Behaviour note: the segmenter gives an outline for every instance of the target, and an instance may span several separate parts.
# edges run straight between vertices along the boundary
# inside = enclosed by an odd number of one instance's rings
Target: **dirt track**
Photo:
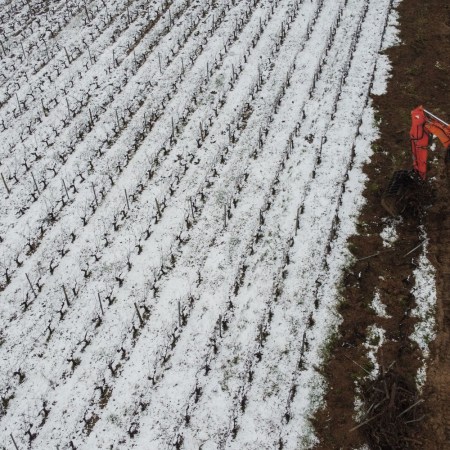
[[[411,166],[408,135],[411,109],[422,104],[444,118],[450,118],[450,5],[442,0],[419,1],[415,0],[404,0],[399,7],[402,44],[388,51],[393,67],[387,94],[373,99],[381,120],[381,137],[374,147],[375,151],[372,161],[366,168],[369,179],[365,193],[367,204],[361,214],[359,232],[351,241],[351,248],[357,259],[381,252],[378,256],[357,261],[346,273],[344,295],[346,300],[341,309],[343,323],[329,363],[325,370],[331,388],[327,395],[327,408],[317,416],[316,425],[322,442],[318,449],[355,448],[365,442],[371,443],[370,448],[412,448],[441,449],[450,448],[450,364],[450,174],[444,164],[444,155],[442,151],[434,153],[429,174],[434,192],[434,201],[426,207],[426,214],[422,220],[409,216],[397,229],[399,238],[390,251],[384,251],[380,235],[386,215],[380,204],[381,194],[393,171]],[[433,344],[426,385],[422,397],[425,403],[414,410],[416,422],[399,427],[395,436],[374,436],[370,426],[361,427],[354,431],[349,431],[358,424],[353,421],[355,381],[363,376],[367,363],[363,346],[368,325],[377,324],[386,330],[386,342],[378,353],[378,361],[384,369],[391,365],[397,381],[411,387],[419,364],[420,350],[409,338],[415,324],[409,313],[416,303],[410,293],[414,282],[413,273],[419,250],[404,256],[420,242],[418,225],[423,222],[429,238],[429,257],[436,270],[438,298],[437,322],[438,336]],[[382,319],[374,315],[368,307],[376,289],[381,293],[381,298],[392,318]]]

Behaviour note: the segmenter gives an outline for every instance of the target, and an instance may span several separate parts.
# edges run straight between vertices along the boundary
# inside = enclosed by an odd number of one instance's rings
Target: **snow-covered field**
[[[361,167],[371,154],[370,144],[376,136],[369,95],[385,60],[379,56],[393,8],[392,0],[145,0],[79,1],[4,0],[0,6],[1,39],[0,84],[0,213],[0,448],[69,449],[143,448],[214,449],[308,448],[315,439],[308,419],[321,400],[323,382],[317,370],[335,322],[341,274],[350,257],[344,244],[354,228],[364,182]]]

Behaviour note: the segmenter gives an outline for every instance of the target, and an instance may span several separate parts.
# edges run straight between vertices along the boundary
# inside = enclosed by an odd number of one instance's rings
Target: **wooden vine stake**
[[[191,209],[192,218],[194,219],[194,206],[193,202],[192,197],[189,198]]]
[[[22,113],[22,111],[19,98],[17,92],[15,93],[17,94],[15,94],[19,109],[20,113]]]
[[[98,298],[100,307],[102,314],[103,315],[104,315],[104,311],[101,298],[99,291],[98,294]]]
[[[28,281],[30,286],[35,298],[37,297],[37,295],[34,289],[33,284],[32,284],[28,274],[26,272],[26,277]]]
[[[24,47],[23,42],[21,42],[21,46],[24,58],[26,59],[26,53]]]
[[[10,436],[14,446],[16,450],[20,450],[19,449],[16,443],[12,433],[11,432]]]
[[[66,48],[65,46],[64,48],[65,54],[69,64],[70,66],[71,60],[70,62],[70,57]]]
[[[89,119],[91,127],[95,126],[94,125],[94,123],[91,109],[89,107]]]
[[[66,285],[62,285],[62,287],[64,294],[67,306],[70,307],[70,304],[67,292],[65,286]]]
[[[117,109],[116,108],[115,112],[117,124],[117,126],[120,130],[120,123]]]
[[[92,65],[93,65],[92,58],[92,57],[89,46],[87,48],[89,57],[91,64]]]
[[[6,56],[6,52],[2,41],[0,41],[0,45],[4,54],[5,58]]]
[[[69,194],[64,178],[62,181],[64,189],[65,189],[66,197],[67,195],[68,200],[70,200]]]
[[[69,102],[67,98],[67,97],[65,98],[68,112],[68,116],[70,117],[71,112]]]
[[[6,190],[8,195],[9,195],[11,191],[10,190],[8,186],[4,177],[3,173],[1,173],[1,177]]]
[[[93,192],[94,194],[95,201],[96,203],[97,208],[98,206],[98,200],[95,189],[94,183],[91,183]]]
[[[33,172],[31,172],[31,174],[34,184],[35,188],[38,193],[39,195],[40,193],[40,191],[38,185],[34,176]]]
[[[142,328],[143,324],[143,320],[140,312],[137,303],[134,303],[135,308],[137,315],[139,319],[140,325]]]
[[[130,210],[129,198],[128,197],[126,189],[124,189],[124,192],[127,205],[127,209]]]

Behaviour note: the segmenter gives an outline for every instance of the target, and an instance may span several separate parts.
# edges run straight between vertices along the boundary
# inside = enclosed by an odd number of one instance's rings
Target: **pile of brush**
[[[423,400],[419,396],[414,380],[409,381],[393,369],[394,363],[387,369],[382,368],[376,380],[365,380],[360,392],[364,413],[359,424],[355,429],[360,428],[366,437],[371,449],[383,449],[402,450],[414,447],[421,444],[419,440],[411,438],[414,434],[413,429],[416,423],[424,419],[425,415],[423,411]]]

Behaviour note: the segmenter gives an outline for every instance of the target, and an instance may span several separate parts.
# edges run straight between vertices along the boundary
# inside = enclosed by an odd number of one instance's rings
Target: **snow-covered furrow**
[[[290,257],[291,265],[286,279],[282,302],[283,308],[274,310],[270,340],[262,358],[264,364],[260,365],[253,384],[256,388],[251,391],[243,420],[249,432],[237,433],[245,440],[237,439],[235,449],[250,444],[247,440],[252,432],[259,436],[262,427],[272,430],[280,430],[280,422],[273,422],[284,420],[286,429],[281,434],[281,443],[288,448],[297,448],[302,439],[306,439],[310,428],[307,419],[319,399],[314,399],[314,391],[320,390],[314,365],[320,363],[320,349],[324,342],[323,328],[317,325],[317,315],[326,317],[328,328],[335,319],[329,308],[336,305],[339,276],[346,262],[342,244],[351,232],[346,227],[344,236],[337,231],[332,232],[335,241],[331,245],[331,250],[316,252],[316,258],[304,257],[312,254],[306,247],[320,244],[324,250],[328,245],[329,231],[336,215],[328,203],[320,203],[321,191],[329,189],[328,198],[342,191],[352,198],[349,209],[349,202],[343,207],[338,203],[340,224],[348,224],[344,219],[355,213],[354,195],[350,189],[352,185],[343,178],[347,189],[341,191],[338,186],[342,181],[330,182],[331,167],[340,159],[343,169],[348,163],[348,158],[354,143],[352,134],[339,132],[351,120],[353,130],[357,130],[368,97],[357,93],[368,91],[378,49],[376,37],[381,35],[389,1],[369,9],[364,29],[373,36],[372,46],[360,45],[355,54],[351,69],[339,103],[337,113],[327,132],[328,143],[324,144],[322,162],[316,173],[315,183],[322,183],[321,189],[312,189],[305,203],[299,233],[308,229],[308,240],[297,239]],[[281,333],[286,333],[286,323],[290,324],[290,335],[294,338],[288,348],[279,346]],[[334,287],[333,297],[324,296],[321,289],[316,288],[322,284]],[[301,357],[300,353],[305,351],[304,338],[305,329],[307,338],[306,347],[313,348],[307,356]],[[359,171],[361,165],[367,158],[367,144],[363,156],[357,156]],[[322,257],[333,250],[333,257],[328,255],[325,264]],[[359,181],[356,194],[360,194],[362,185]],[[292,373],[296,374],[294,384],[289,378]],[[306,287],[299,290],[298,279]],[[329,265],[334,265],[334,272],[330,272]],[[361,42],[368,42],[362,35]],[[312,270],[313,260],[317,269]],[[336,239],[342,247],[336,247]],[[330,305],[329,299],[335,299]],[[346,152],[339,155],[339,150]],[[314,338],[320,342],[314,343]],[[336,158],[337,151],[340,158]]]
[[[88,365],[88,370],[90,367],[92,371],[92,365]],[[76,403],[76,399],[74,402],[74,406]],[[76,397],[77,400],[78,398],[78,396],[74,396]],[[76,386],[71,386],[72,388]],[[108,338],[110,337],[108,334]],[[83,366],[83,361],[82,364]],[[78,373],[78,368],[77,371]]]
[[[309,448],[317,442],[310,419],[313,414],[322,404],[322,397],[326,388],[319,368],[322,361],[322,356],[327,347],[329,334],[336,326],[339,319],[335,312],[340,298],[339,290],[343,269],[348,263],[351,256],[346,247],[348,238],[357,231],[355,225],[359,209],[363,202],[364,181],[361,177],[362,166],[368,162],[372,143],[377,137],[373,130],[374,111],[367,108],[364,112],[362,125],[360,129],[361,134],[355,141],[356,152],[352,169],[348,171],[348,178],[344,185],[345,189],[341,199],[342,204],[338,210],[339,223],[330,252],[325,261],[326,265],[321,274],[321,284],[315,292],[315,301],[317,305],[307,322],[298,331],[304,333],[299,337],[293,350],[297,355],[297,362],[291,379],[279,378],[279,382],[286,382],[289,388],[282,393],[285,401],[280,401],[278,412],[282,415],[283,427],[278,433],[278,442],[288,449]],[[253,424],[259,419],[260,415],[254,415],[252,419]],[[273,379],[268,374],[267,381]],[[310,306],[303,306],[311,310]]]
[[[161,76],[155,56],[150,67],[142,56],[147,51],[155,49],[166,54],[180,30],[175,25],[168,34],[165,22],[166,15],[162,15],[150,32],[137,48],[138,52],[126,57],[126,45],[119,40],[112,46],[102,53],[94,67],[80,80],[72,76],[76,72],[81,73],[82,66],[73,65],[65,71],[71,78],[67,86],[58,87],[54,85],[55,92],[61,92],[66,101],[59,101],[58,106],[47,112],[37,129],[30,128],[31,137],[26,136],[18,146],[8,144],[8,136],[4,136],[5,140],[5,148],[11,148],[11,155],[3,158],[6,168],[5,175],[14,173],[19,182],[10,185],[10,195],[1,202],[2,209],[12,217],[9,221],[6,216],[4,224],[12,223],[18,211],[27,209],[33,204],[33,209],[38,208],[42,201],[37,201],[42,194],[44,198],[56,181],[52,179],[63,169],[70,175],[70,167],[61,156],[68,147],[74,148],[71,160],[81,157],[79,153],[88,144],[84,138],[89,134],[92,142],[92,136],[110,135],[117,121],[116,110],[122,117],[133,104],[132,100],[138,90],[151,89],[150,74],[159,73],[152,81],[156,83]],[[19,139],[17,128],[26,129],[31,119],[26,119],[24,123],[19,121],[12,130],[12,139]],[[188,3],[183,0],[180,4],[180,15],[185,12]],[[37,116],[42,115],[42,106],[40,102],[35,108]],[[125,34],[122,40],[132,40],[133,30]],[[118,63],[111,72],[113,56]],[[92,154],[99,144],[92,143]],[[18,164],[25,166],[20,171],[16,168]],[[47,147],[45,152],[41,152],[38,148]],[[37,181],[38,189],[35,188],[33,177]],[[60,177],[58,177],[59,189],[61,185]],[[189,13],[195,13],[195,9]]]
[[[69,273],[71,268],[77,261],[81,262],[85,260],[87,264],[90,255],[89,251],[91,248],[92,234],[96,235],[99,233],[93,233],[91,228],[87,227],[83,233],[86,238],[86,243],[81,245],[80,240],[77,241],[78,247],[80,247],[79,251],[74,254],[69,254],[66,259],[63,266],[55,270],[55,276],[59,276],[59,282],[62,284],[66,284],[66,286],[70,286],[70,282],[72,274],[67,278],[67,284],[61,276],[61,274],[64,278],[64,272]],[[120,248],[113,249],[110,242],[119,241],[123,244],[123,240],[128,235],[133,234],[138,231],[131,229],[128,227],[124,227],[119,233],[115,233],[109,240],[110,244],[106,250],[110,250],[114,254],[121,254]],[[134,209],[134,215],[132,210],[130,214],[130,221],[132,224],[147,219],[148,216],[146,207],[143,208],[139,207]],[[104,209],[99,211],[99,213],[105,213],[110,214],[112,206],[119,198],[124,204],[126,200],[122,197],[124,189],[130,188],[129,186],[123,185],[115,188],[119,194],[116,198],[114,198],[110,205],[106,204]],[[160,177],[160,181],[156,180],[156,184],[160,184],[163,183],[165,177],[170,174],[171,167],[174,167],[171,158],[167,162],[167,175],[162,174]],[[161,187],[155,186],[156,192],[146,191],[148,199],[145,203],[149,202],[153,203]],[[134,167],[130,167],[130,173],[134,173],[143,162],[145,163],[145,153]],[[97,271],[103,272],[103,277],[105,277],[105,268],[109,266],[107,264],[101,264],[101,267],[97,267]],[[100,214],[100,217],[96,217],[97,221],[109,221],[108,215],[103,217]],[[61,291],[61,287],[57,285],[56,292],[56,296],[59,297]],[[44,290],[38,297],[43,295],[48,297],[49,291]],[[95,266],[94,268],[94,274],[90,276],[89,283],[94,277],[94,285],[95,283]],[[187,129],[186,131],[187,135],[194,134],[192,129]],[[196,125],[198,117],[193,123]],[[188,186],[193,183],[188,181]],[[31,306],[30,310],[32,313],[33,306]],[[206,109],[206,105],[203,112],[204,115]],[[203,108],[199,108],[200,113]],[[185,145],[189,142],[185,140]],[[50,294],[50,298],[55,295]],[[51,304],[46,306],[51,308]],[[13,341],[17,341],[17,336]],[[197,177],[194,173],[192,176]],[[96,226],[95,222],[92,226]],[[93,248],[90,252],[94,252]],[[79,288],[83,288],[82,284]],[[39,258],[42,259],[42,254]],[[124,253],[125,249],[121,252]],[[132,192],[130,189],[128,192]],[[165,225],[163,225],[164,230]],[[97,257],[101,257],[101,255]]]
[[[34,448],[310,448],[315,438],[308,419],[321,400],[323,386],[316,370],[335,316],[340,276],[348,257],[344,242],[353,230],[364,179],[360,167],[368,157],[373,136],[369,94],[392,0],[250,0],[97,1],[52,3],[40,22],[23,10],[21,39],[9,35],[14,52],[2,55],[0,71],[9,71],[11,62],[22,70],[4,81],[0,96],[11,97],[0,110],[14,118],[15,127],[0,131],[4,143],[1,171],[12,190],[0,202],[4,215],[0,224],[0,355],[0,434],[7,445]],[[39,37],[45,24],[62,24],[48,44],[49,54]],[[31,155],[44,139],[51,147]],[[14,18],[0,13],[0,20],[12,25]],[[57,91],[38,93],[41,83]],[[65,104],[64,95],[75,95],[76,102]],[[81,39],[90,40],[94,60]],[[21,62],[21,40],[29,61]],[[24,178],[13,187],[14,171]],[[41,1],[29,0],[28,5],[42,7]],[[27,121],[43,118],[27,129]],[[20,0],[6,7],[19,9]],[[30,168],[25,173],[23,156]]]
[[[225,291],[222,295],[221,293],[221,296],[227,297],[227,292],[226,292],[228,289],[226,287],[222,287],[224,284],[230,286],[231,289],[233,285],[234,284],[227,281],[226,283],[224,282],[222,282],[219,284],[222,292],[223,289],[225,289]],[[238,253],[233,259],[235,266],[237,266],[237,262],[239,259],[237,256],[240,254]],[[237,210],[233,212],[233,215],[238,216],[242,215],[240,214],[239,213],[239,206]],[[190,323],[198,324],[198,320],[193,320],[193,322],[191,317],[189,320],[189,324]],[[210,300],[207,295],[206,298],[201,299],[202,303],[203,302]],[[246,248],[244,247],[246,246],[242,244],[239,246],[242,252],[242,247]],[[217,253],[215,252],[213,252],[216,256],[218,252],[219,256],[220,254],[220,248]],[[242,239],[243,243],[245,244],[247,240],[246,239]],[[209,259],[214,259],[214,257],[210,255],[209,254]],[[217,296],[220,294],[216,291],[214,295]],[[212,278],[211,277],[210,274],[208,277],[204,277],[208,279]],[[206,336],[201,336],[202,342],[205,337]],[[195,342],[199,344],[199,342],[196,338]],[[180,386],[179,388],[176,389],[180,389],[184,386]],[[218,244],[216,241],[215,246],[219,245]],[[255,207],[256,211],[258,210],[257,206],[256,208]],[[242,226],[242,222],[240,222],[241,227]],[[258,217],[257,213],[256,212],[256,217]],[[166,375],[164,379],[166,379],[167,375]],[[196,325],[197,327],[201,325]],[[190,354],[191,354],[192,357],[192,351]],[[255,197],[255,201],[256,203],[256,199]],[[216,318],[217,320],[217,316],[216,314]],[[132,376],[131,374],[128,376]],[[254,196],[256,195],[254,194],[253,194]],[[196,328],[197,330],[199,329],[197,328]],[[198,306],[197,309],[198,311]],[[201,308],[200,311],[201,313]]]
[[[288,399],[290,417],[294,418],[284,430],[283,442],[289,443],[286,448],[298,448],[299,443],[305,440],[305,433],[301,433],[295,423],[301,421],[307,429],[312,426],[307,422],[311,412],[319,406],[320,394],[324,389],[313,365],[321,365],[321,354],[327,343],[327,336],[336,325],[337,319],[334,313],[339,299],[339,289],[343,271],[351,256],[346,246],[347,239],[356,232],[355,221],[359,209],[363,202],[362,194],[365,180],[361,175],[363,165],[367,163],[372,152],[371,145],[378,135],[373,128],[374,113],[369,104],[369,95],[373,85],[379,51],[382,47],[386,28],[393,4],[393,0],[385,0],[374,5],[370,4],[369,16],[371,19],[362,30],[360,39],[361,43],[355,52],[355,62],[352,73],[348,75],[354,83],[348,83],[343,93],[342,110],[330,126],[330,131],[339,136],[336,142],[342,146],[349,145],[344,133],[338,131],[349,122],[346,112],[351,105],[356,112],[360,111],[360,118],[351,124],[356,130],[356,138],[353,143],[350,161],[342,187],[333,222],[336,227],[332,232],[333,242],[323,263],[322,272],[319,276],[315,296],[315,302],[318,306],[312,316],[314,325],[305,335],[308,341],[308,350],[303,359],[309,363],[307,372],[294,371],[291,389],[295,386],[295,394]],[[319,394],[316,398],[307,395],[302,397],[301,394],[312,386],[316,386]],[[329,330],[328,333],[317,333],[319,329]],[[362,94],[358,96],[354,95],[358,90]],[[370,46],[361,44],[370,41]]]
[[[81,250],[72,255],[69,254],[66,259],[67,260],[63,267],[61,267],[55,270],[55,276],[59,276],[59,283],[64,284],[69,288],[71,278],[73,274],[71,272],[67,278],[67,283],[65,283],[64,279],[65,278],[61,278],[61,274],[64,277],[64,273],[69,273],[71,268],[77,261],[81,262],[90,256],[87,252],[91,248],[92,234],[96,235],[95,230],[88,227],[82,231],[84,231],[83,235],[85,236],[86,242],[83,246],[80,242],[83,236],[81,236],[77,243]],[[112,206],[117,199],[121,199],[124,204],[126,200],[122,198],[124,185],[117,187],[119,194],[116,198],[113,199],[110,205],[106,204],[102,211],[108,213]],[[145,208],[136,208],[136,212],[141,214],[137,217],[132,215],[131,219],[138,222],[138,218],[141,220],[146,218]],[[137,163],[134,168],[130,166],[130,173],[133,173],[145,160],[145,153]],[[153,202],[156,195],[157,195],[159,189],[156,185],[156,192],[148,192],[149,202]],[[132,232],[131,230],[126,228],[119,233],[118,239],[122,241],[121,235],[126,236],[128,232]],[[50,291],[44,290],[40,296],[44,295],[46,296],[55,297],[50,293],[54,291]],[[61,292],[61,288],[60,285],[56,287],[56,297],[59,297]],[[100,214],[100,217],[97,217],[98,221],[102,220],[106,220],[108,216],[102,218]],[[169,169],[172,164],[171,160],[168,160],[167,163]],[[104,271],[108,264],[105,264],[100,270]],[[46,306],[51,310],[52,304]],[[40,259],[42,260],[42,255],[37,255]],[[17,337],[12,340],[18,342]],[[192,133],[188,128],[187,133]],[[33,307],[32,305],[30,310],[31,312]],[[92,277],[90,277],[90,281],[92,281]],[[96,223],[92,226],[95,227]],[[100,210],[99,213],[103,213]],[[56,307],[56,304],[52,306]],[[41,313],[38,315],[42,315],[42,311]],[[28,330],[27,334],[31,330]],[[144,211],[142,214],[142,209]],[[37,302],[38,305],[40,302]],[[5,325],[6,328],[6,322]]]
[[[124,152],[126,157],[126,165],[128,161],[129,163],[129,159],[130,151],[136,151],[134,150],[136,149],[133,150],[133,146],[137,145],[132,143],[131,144],[126,142],[126,136],[124,136],[124,141],[126,146],[125,149],[128,150]],[[102,197],[104,196],[105,186],[102,187],[101,183],[100,182],[100,187],[98,183],[99,180],[98,179],[94,179],[95,182],[96,180],[96,184],[97,190],[98,190],[102,193]],[[111,178],[110,174],[111,170],[109,167],[109,165],[105,165],[107,166],[103,168],[103,173],[106,172],[107,172],[108,176],[108,178],[112,179]],[[122,164],[120,160],[121,158],[118,158],[116,154],[118,152],[110,152],[111,154],[116,155],[116,161],[119,160],[118,164]],[[139,131],[139,127],[142,127],[142,124],[140,124],[135,132],[138,136],[142,133]],[[86,172],[90,173],[90,170],[86,169]],[[102,176],[106,179],[107,178],[105,174]],[[107,189],[111,186],[106,186],[106,190]],[[80,172],[79,174],[80,178],[82,175]],[[37,232],[40,234],[43,232],[41,231]],[[125,148],[124,147],[123,143],[121,148]],[[145,111],[144,113],[144,119],[145,117]],[[123,158],[121,159],[125,159],[125,157],[121,157]],[[114,164],[114,160],[112,163]],[[90,164],[89,162],[88,166],[89,168],[89,164]],[[87,185],[88,183],[84,184]],[[142,119],[142,117],[139,118]],[[113,182],[113,180],[110,181]],[[77,197],[80,198],[80,196]],[[79,207],[81,206],[79,205],[78,205]],[[173,118],[173,113],[172,116]],[[130,148],[131,146],[131,150]]]
[[[171,288],[170,287],[175,281],[181,277],[177,272],[176,274],[171,277],[168,281],[167,284],[167,289],[166,287],[162,288],[162,291],[161,296],[164,296],[164,291],[167,291],[169,288],[169,293]],[[192,267],[192,263],[187,264],[184,262],[184,258],[183,258],[181,263],[177,262],[178,267],[179,266],[184,267],[187,265],[191,266],[191,270],[190,268],[191,273],[190,278],[193,278],[197,276],[196,274],[195,267]],[[196,250],[193,254],[194,255],[190,255],[190,256],[191,261],[195,255],[196,260],[200,259],[200,261],[205,258],[202,253],[201,253]],[[220,210],[219,211],[219,217],[215,220],[219,223],[219,227],[221,225]],[[199,238],[195,239],[194,238],[190,241],[196,242]],[[211,233],[211,236],[214,236],[214,229]],[[199,267],[198,262],[196,266],[201,268],[202,264],[201,263]],[[207,213],[205,217],[209,217],[211,215]],[[176,310],[176,303],[174,306],[174,313]],[[208,243],[210,239],[203,239],[207,241]],[[120,400],[121,396],[119,393],[118,397]],[[204,227],[201,227],[200,230],[204,230]],[[154,336],[156,334],[154,333],[150,333]],[[154,313],[156,312],[152,312],[152,318]],[[251,173],[249,179],[251,180]],[[234,210],[233,212],[233,216],[235,214]],[[144,389],[143,388],[142,386],[140,390]],[[126,381],[127,377],[126,379],[125,377],[125,383]],[[185,252],[185,250],[182,251]],[[164,307],[166,307],[165,304]]]
[[[335,92],[339,90],[339,74],[343,64],[342,54],[345,48],[345,39],[354,27],[355,19],[354,15],[348,15],[341,30],[337,34],[333,57],[323,69],[321,77],[324,81],[318,82],[313,99],[309,106],[320,112],[321,116],[313,115],[302,123],[303,134],[295,142],[302,147],[306,146],[308,150],[299,151],[297,146],[288,163],[287,178],[281,178],[279,188],[281,192],[265,218],[268,236],[267,241],[262,244],[265,251],[264,257],[267,262],[258,261],[254,270],[250,264],[246,272],[251,274],[242,281],[249,291],[242,295],[244,299],[257,289],[258,295],[253,294],[253,301],[240,305],[236,298],[234,315],[238,318],[236,323],[227,331],[229,342],[223,340],[220,348],[226,348],[210,371],[218,370],[220,374],[226,366],[226,379],[213,383],[209,382],[210,374],[202,393],[201,399],[195,407],[196,415],[190,410],[190,420],[186,438],[190,443],[191,436],[199,436],[205,422],[215,422],[224,428],[231,426],[236,430],[241,427],[235,415],[225,420],[227,405],[233,409],[245,409],[245,404],[248,400],[247,390],[252,381],[252,374],[259,367],[263,342],[270,334],[270,318],[277,307],[274,303],[274,285],[280,289],[279,283],[271,278],[266,281],[267,273],[262,272],[262,279],[252,279],[252,269],[261,276],[258,272],[263,264],[273,265],[267,271],[274,274],[283,272],[283,267],[289,268],[290,256],[287,264],[285,251],[294,241],[293,231],[298,209],[298,193],[305,191],[306,184],[310,182],[310,174],[315,166],[315,153],[305,139],[310,134],[316,136],[314,144],[319,147],[321,137],[325,131],[324,125],[333,111]],[[222,405],[216,413],[217,418],[211,413],[212,409],[206,406],[211,403]],[[290,214],[291,219],[280,223],[280,211],[284,211],[283,217],[287,218]],[[249,320],[245,314],[259,316],[260,320]],[[236,334],[241,334],[244,339],[240,342],[236,342]],[[329,80],[335,78],[334,88],[330,89]],[[301,167],[301,170],[292,171],[295,166]],[[353,4],[352,11],[357,11],[357,7]],[[267,248],[272,248],[271,252],[267,255]],[[260,439],[267,440],[267,434]],[[319,109],[317,99],[321,99]],[[247,344],[254,341],[253,345]]]
[[[47,83],[57,81],[62,73],[68,73],[63,70],[69,68],[70,64],[82,55],[93,56],[100,54],[102,47],[97,47],[97,39],[103,35],[113,39],[139,16],[129,13],[135,9],[133,3],[144,6],[150,2],[143,0],[134,0],[130,3],[121,0],[106,2],[99,1],[87,3],[83,1],[78,1],[69,8],[68,2],[62,1],[59,6],[51,9],[44,17],[50,17],[50,23],[39,21],[38,29],[28,36],[12,43],[15,48],[12,61],[6,60],[4,65],[9,62],[9,67],[5,67],[6,71],[10,76],[5,94],[2,98],[2,106],[10,106],[6,109],[1,109],[2,117],[20,117],[36,100],[35,96],[30,98],[27,94],[33,91],[40,103],[40,94],[45,88]],[[14,69],[19,62],[21,68],[20,72]],[[17,99],[22,103],[20,108]],[[89,37],[90,42],[85,41]]]
[[[173,35],[179,32],[177,17],[189,9],[190,4],[187,0],[165,4],[154,8],[150,11],[151,17],[146,21],[137,19],[118,35],[111,29],[92,43],[87,43],[84,37],[76,48],[89,48],[88,54],[76,59],[68,49],[64,57],[64,63],[57,64],[57,77],[43,75],[29,86],[29,91],[34,94],[27,105],[23,105],[22,112],[18,117],[16,113],[17,101],[12,105],[10,113],[3,112],[3,116],[10,115],[15,127],[9,127],[7,122],[1,136],[5,138],[4,158],[11,157],[23,147],[32,149],[39,141],[39,147],[46,147],[46,152],[40,152],[43,158],[52,150],[50,146],[56,144],[61,133],[70,135],[70,126],[79,122],[81,112],[85,119],[89,108],[94,118],[98,115],[105,85],[118,86],[125,86],[128,80],[133,78],[134,73],[145,61],[144,55],[152,49],[152,43],[171,31]],[[172,8],[172,22],[169,27],[169,7]],[[130,55],[130,48],[139,53]],[[30,162],[30,166],[35,170],[35,164]],[[145,40],[142,39],[141,33],[145,33]],[[174,31],[172,25],[178,26]],[[72,63],[67,62],[68,57]],[[199,9],[198,4],[194,9]],[[125,17],[119,20],[125,21]]]
[[[93,29],[99,33],[101,25],[106,25],[105,19],[106,15],[98,12],[104,6],[100,0],[96,2],[72,1],[61,1],[58,6],[45,8],[41,14],[35,11],[30,13],[29,17],[37,17],[36,26],[24,24],[22,31],[17,30],[12,33],[5,46],[4,52],[6,56],[1,64],[5,89],[1,93],[1,106],[2,117],[9,110],[15,116],[20,116],[34,100],[30,93],[38,94],[32,87],[36,87],[35,81],[44,82],[44,77],[57,77],[60,70],[66,66],[67,57],[64,48],[70,53],[72,49],[71,44],[75,42],[79,36],[75,36],[73,28],[77,28],[81,31],[83,36],[93,36]],[[124,3],[120,0],[111,2],[110,8],[114,13],[114,7]],[[88,21],[86,17],[86,11],[90,12]]]
[[[2,4],[2,22],[3,36],[1,49],[3,58],[0,62],[0,70],[2,75],[1,86],[7,85],[7,93],[11,96],[18,87],[13,84],[18,83],[26,76],[26,68],[35,64],[35,60],[39,58],[39,52],[32,49],[44,46],[43,38],[54,38],[80,10],[82,6],[82,1],[62,1],[56,2],[27,1],[20,4],[12,5],[8,8]],[[6,100],[2,97],[1,105]]]
[[[52,180],[47,188],[50,192],[50,198],[44,195],[35,202],[25,216],[17,222],[5,237],[3,245],[5,260],[16,258],[19,252],[19,260],[28,259],[30,245],[27,247],[16,243],[22,234],[26,241],[35,243],[42,241],[42,234],[55,222],[47,220],[49,212],[58,218],[63,213],[63,221],[69,216],[70,208],[73,212],[71,216],[77,215],[76,210],[84,208],[86,196],[92,196],[92,184],[94,183],[98,192],[104,191],[102,198],[111,187],[110,174],[119,177],[122,167],[117,176],[114,169],[118,165],[129,164],[129,152],[134,152],[136,137],[141,135],[146,112],[148,116],[163,103],[165,119],[169,121],[180,114],[179,103],[183,104],[183,98],[178,97],[177,107],[171,110],[167,108],[167,95],[173,95],[173,86],[178,76],[178,71],[174,71],[170,77],[158,73],[155,79],[160,81],[159,89],[142,104],[138,103],[138,109],[130,120],[125,132],[120,135],[112,147],[108,148],[108,142],[103,133],[92,133],[81,144],[80,149],[76,155],[71,155],[70,160],[64,167],[64,173]],[[190,77],[177,87],[184,95],[184,102],[192,102],[195,90],[197,84],[192,82],[195,76],[205,78],[205,65],[204,60],[208,58],[206,52],[198,62],[196,58],[192,67],[196,74],[189,73]],[[61,192],[64,200],[64,194],[63,184],[65,178],[70,191],[70,201],[65,200],[63,212],[60,197],[57,193]],[[113,106],[119,105],[122,97],[124,101],[131,92],[126,91],[115,102]],[[95,163],[94,172],[90,169],[96,149],[102,157],[94,158]],[[170,135],[170,127],[159,126],[156,130],[168,130],[163,141]],[[155,142],[155,135],[144,133],[143,136],[149,141]],[[81,194],[74,196],[71,190],[71,189],[81,189]],[[56,221],[57,229],[64,228],[59,221]],[[8,247],[8,242],[14,242],[16,245]],[[152,62],[157,66],[157,55]],[[10,277],[13,271],[20,268],[10,269]],[[114,107],[110,113],[114,116]],[[29,217],[34,218],[31,224]],[[139,146],[145,146],[145,141]],[[46,239],[52,243],[52,238]],[[84,165],[79,165],[82,160]],[[147,70],[146,76],[150,75]],[[82,177],[81,181],[76,179]],[[216,40],[220,40],[220,35]]]

